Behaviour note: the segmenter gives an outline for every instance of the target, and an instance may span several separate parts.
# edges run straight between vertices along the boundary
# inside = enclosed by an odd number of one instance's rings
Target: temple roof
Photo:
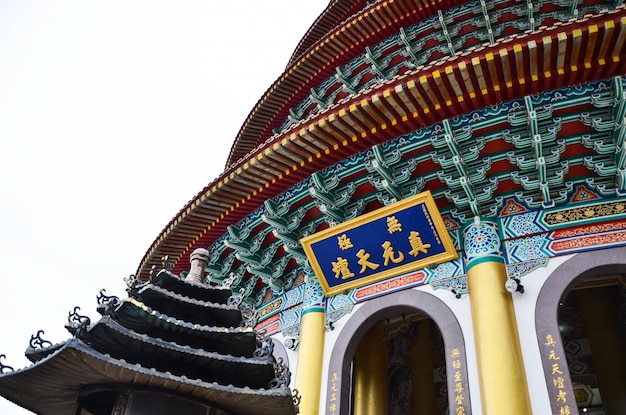
[[[609,11],[602,1],[588,5],[590,12],[583,17],[558,20],[559,13],[577,14],[548,2],[536,11],[536,18],[552,26],[531,27],[527,14],[503,13],[516,2],[498,2],[490,6],[495,10],[483,10],[451,3],[443,5],[451,8],[446,15],[427,12],[430,8],[418,8],[405,19],[399,14],[408,6],[403,3],[383,1],[332,36],[324,39],[314,48],[316,56],[323,56],[330,61],[295,65],[275,84],[286,85],[289,77],[304,76],[293,85],[328,79],[331,83],[323,86],[329,95],[324,105],[302,94],[289,101],[284,95],[281,102],[292,108],[292,112],[271,107],[271,90],[258,106],[284,122],[272,135],[267,136],[260,130],[253,134],[260,141],[252,143],[247,155],[234,163],[215,181],[200,191],[170,222],[148,250],[136,273],[145,280],[149,268],[166,254],[173,258],[177,270],[185,269],[187,253],[198,247],[210,246],[226,234],[230,228],[272,199],[315,173],[371,148],[472,111],[590,81],[610,78],[625,72],[621,61],[625,60],[626,12],[623,6]],[[361,55],[351,54],[352,74],[342,65],[343,76],[329,77],[342,43],[358,44]],[[476,44],[474,18],[485,13],[494,16],[493,29],[501,35],[490,41]],[[432,40],[428,52],[437,59],[418,65],[402,45],[407,42],[413,49],[423,33]],[[359,42],[368,33],[388,38],[364,53],[365,43]],[[514,149],[516,145],[494,137],[494,145],[501,154]],[[458,37],[447,40],[440,36],[443,24],[454,28]],[[580,150],[575,165],[582,165],[587,151],[583,145],[570,147],[570,151]],[[444,179],[429,182],[428,188],[436,194],[446,184]],[[393,25],[380,30],[379,19],[391,24],[390,16],[396,16]],[[493,192],[513,192],[513,186],[499,186]],[[441,209],[449,206],[450,200],[439,198],[436,202]],[[518,167],[504,160],[499,165],[510,171]],[[427,157],[432,148],[428,144],[420,152]],[[473,46],[454,49],[460,43]],[[442,54],[448,42],[453,48]],[[576,170],[577,176],[590,173]],[[438,166],[430,164],[433,174]],[[426,13],[426,20],[419,20]]]
[[[336,2],[331,4],[324,15],[327,17],[311,28],[315,32],[322,28],[322,22],[334,22],[350,15],[350,19],[338,27],[331,27],[332,23],[323,28],[335,29],[325,33],[321,38],[311,37],[305,44],[317,39],[297,61],[289,65],[285,71],[265,93],[252,110],[235,138],[226,167],[232,166],[263,142],[272,136],[272,130],[278,127],[289,113],[290,107],[309,94],[311,88],[317,87],[320,82],[334,73],[336,68],[346,64],[366,47],[371,46],[392,34],[397,27],[413,24],[432,16],[439,10],[445,10],[463,4],[460,0],[427,1],[423,3],[409,0],[376,2],[368,7],[362,8],[364,2],[356,2],[350,7],[347,2]],[[331,20],[329,16],[341,16]]]

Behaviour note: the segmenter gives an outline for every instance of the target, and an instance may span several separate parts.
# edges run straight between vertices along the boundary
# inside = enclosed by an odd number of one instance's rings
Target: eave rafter
[[[623,46],[626,39],[626,11],[621,7],[614,11],[609,11],[546,29],[540,33],[529,33],[474,50],[471,56],[444,60],[437,65],[422,67],[371,88],[349,101],[333,106],[297,124],[270,142],[256,149],[255,153],[226,171],[217,181],[207,187],[186,206],[161,233],[144,257],[138,269],[138,276],[145,279],[151,266],[157,264],[162,256],[169,255],[178,268],[187,267],[186,258],[195,246],[209,246],[226,231],[226,226],[235,223],[260,206],[264,200],[274,197],[293,184],[341,159],[409,132],[452,118],[470,110],[560,87],[621,74],[626,53]],[[276,159],[293,162],[289,168],[276,167]],[[588,54],[576,45],[581,43],[595,45]],[[185,234],[196,228],[196,237],[180,236],[183,229]],[[190,212],[199,212],[204,220],[198,221]],[[190,228],[178,226],[183,223],[192,223]]]

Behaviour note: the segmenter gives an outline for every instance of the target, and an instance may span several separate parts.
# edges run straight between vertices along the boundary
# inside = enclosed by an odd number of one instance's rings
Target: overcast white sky
[[[96,320],[96,294],[104,287],[109,295],[125,296],[123,278],[132,273],[155,237],[184,204],[223,170],[232,141],[253,105],[283,70],[295,46],[329,0],[242,0],[238,1],[192,0],[0,0],[0,353],[7,357],[1,361],[17,369],[29,365],[23,355],[31,335],[43,328],[46,340],[57,343],[70,337],[63,327],[73,306],[81,306],[81,312]],[[0,415],[14,415],[30,413],[0,398]]]

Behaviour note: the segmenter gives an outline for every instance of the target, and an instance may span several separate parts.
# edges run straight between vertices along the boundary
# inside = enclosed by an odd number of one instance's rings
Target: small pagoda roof
[[[294,415],[294,408],[289,388],[282,386],[271,389],[256,389],[226,385],[180,376],[120,360],[99,352],[77,338],[72,338],[55,352],[29,367],[0,375],[0,394],[9,400],[35,413],[50,415],[66,415],[72,413],[78,396],[83,388],[92,385],[132,385],[132,387],[147,387],[157,391],[171,391],[192,398],[219,406],[228,411],[240,414],[260,415],[270,413],[278,415]]]
[[[160,371],[193,377],[223,385],[248,386],[252,388],[265,388],[269,387],[268,380],[274,378],[273,360],[271,356],[248,358],[217,353],[194,348],[147,336],[126,328],[106,315],[92,327],[86,337],[86,342],[94,349],[118,359],[148,367],[154,367]]]
[[[69,414],[82,393],[94,386],[121,390],[151,389],[155,393],[173,394],[219,407],[232,414],[296,414],[289,386],[290,375],[287,367],[272,356],[273,342],[255,333],[253,315],[243,318],[238,297],[224,301],[222,289],[207,288],[178,278],[165,269],[154,275],[155,282],[173,288],[176,292],[148,283],[141,284],[134,277],[127,280],[129,298],[122,299],[99,292],[97,309],[103,315],[94,325],[89,318],[78,314],[79,308],[70,313],[66,327],[75,337],[61,343],[53,344],[41,338],[42,330],[32,337],[26,355],[33,365],[16,371],[0,362],[0,395],[34,412],[46,415]],[[227,302],[223,304],[199,300],[184,285],[197,288],[201,297]],[[194,313],[204,314],[200,319],[190,318]],[[176,318],[164,313],[175,311]],[[194,323],[193,321],[208,322],[212,325]]]
[[[159,311],[173,317],[191,323],[210,326],[235,327],[239,326],[241,322],[241,313],[237,306],[233,305],[213,303],[199,300],[182,295],[154,285],[150,283],[139,289],[136,295],[145,306],[153,308],[163,307]],[[171,299],[176,299],[176,301],[171,301]]]
[[[158,286],[181,295],[201,301],[220,304],[226,304],[232,293],[229,288],[221,286],[212,286],[184,280],[180,277],[165,270],[162,270],[151,277],[150,281],[153,285]]]
[[[204,348],[221,353],[228,353],[241,356],[250,356],[256,347],[256,336],[252,327],[232,327],[210,326],[191,323],[171,317],[147,306],[141,302],[132,298],[126,298],[115,312],[117,320],[124,326],[153,337],[157,337],[173,341],[188,344],[193,347]]]

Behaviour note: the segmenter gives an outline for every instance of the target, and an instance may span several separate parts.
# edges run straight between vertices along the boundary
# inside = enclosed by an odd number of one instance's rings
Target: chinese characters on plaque
[[[429,191],[417,195],[314,234],[301,240],[305,253],[327,296],[338,294],[344,291],[456,258],[456,251]]]

